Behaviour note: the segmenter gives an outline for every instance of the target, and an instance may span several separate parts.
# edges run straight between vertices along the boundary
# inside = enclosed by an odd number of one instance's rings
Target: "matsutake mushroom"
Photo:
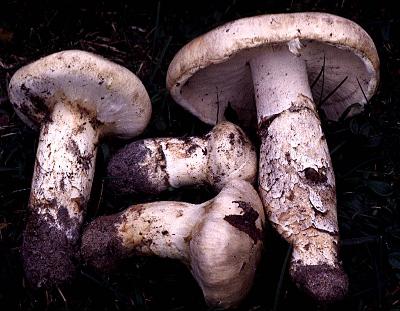
[[[239,19],[219,27],[191,41],[176,54],[169,67],[167,77],[167,85],[173,98],[181,105],[205,122],[212,124],[224,119],[224,110],[230,106],[243,124],[257,124],[261,143],[259,166],[259,190],[266,213],[275,228],[293,247],[290,269],[290,273],[297,285],[319,301],[326,302],[341,299],[347,291],[348,281],[337,254],[339,237],[338,230],[334,174],[326,140],[321,128],[320,119],[313,97],[321,99],[317,102],[327,119],[336,120],[345,112],[356,113],[361,109],[352,109],[354,103],[365,104],[376,90],[379,78],[379,59],[372,39],[360,26],[349,20],[329,14],[313,12],[267,15]]]
[[[9,85],[9,97],[19,117],[31,127],[41,127],[29,203],[30,215],[23,237],[22,252],[23,262],[27,278],[31,284],[38,287],[56,285],[71,279],[75,271],[74,256],[80,235],[80,230],[93,179],[97,147],[102,136],[114,135],[123,138],[134,137],[142,132],[150,119],[151,105],[147,92],[138,78],[127,69],[91,53],[73,50],[53,54],[40,59],[18,70],[13,76]]]
[[[116,215],[102,216],[89,223],[85,229],[82,238],[81,253],[84,260],[90,265],[100,270],[107,270],[116,266],[119,261],[134,255],[152,255],[180,260],[188,266],[201,288],[208,306],[224,308],[232,307],[239,304],[251,288],[257,265],[261,256],[264,219],[263,207],[257,192],[248,182],[241,180],[231,180],[215,198],[198,205],[180,202],[165,201],[135,205]]]
[[[125,194],[136,193],[158,193],[171,187],[176,188],[192,185],[207,184],[219,190],[229,181],[236,178],[254,182],[257,170],[257,158],[255,149],[250,141],[239,127],[229,122],[224,121],[218,124],[208,133],[203,137],[169,138],[155,138],[136,141],[124,147],[113,156],[108,165],[108,170],[109,185],[113,192]]]

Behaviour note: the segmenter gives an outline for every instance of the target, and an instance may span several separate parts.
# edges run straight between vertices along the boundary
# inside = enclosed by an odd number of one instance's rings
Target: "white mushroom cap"
[[[92,53],[76,50],[69,50],[56,53],[42,58],[18,70],[12,77],[9,87],[9,96],[19,116],[25,123],[34,128],[49,116],[52,109],[57,102],[79,106],[83,111],[93,114],[100,126],[103,135],[112,134],[122,137],[128,138],[136,136],[142,132],[148,123],[151,115],[151,104],[147,92],[139,79],[127,69]]]
[[[313,13],[299,13],[264,15],[240,19],[221,26],[191,41],[176,54],[169,67],[167,77],[167,86],[176,101],[206,123],[212,124],[224,119],[224,110],[230,104],[242,121],[248,124],[255,121],[255,110],[253,84],[248,62],[262,47],[288,44],[291,52],[302,58],[306,63],[310,85],[316,80],[324,64],[324,79],[320,78],[313,88],[314,97],[318,100],[323,84],[322,107],[329,119],[337,120],[349,106],[355,103],[363,104],[375,93],[379,79],[379,60],[375,46],[369,35],[357,24],[344,18],[324,13],[311,12]],[[328,96],[339,84],[340,86],[334,93]]]

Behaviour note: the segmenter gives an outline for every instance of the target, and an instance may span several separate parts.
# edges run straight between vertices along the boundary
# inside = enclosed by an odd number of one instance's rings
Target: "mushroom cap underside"
[[[252,79],[249,61],[263,49],[268,48],[272,51],[276,45],[287,45],[291,52],[305,61],[309,79],[314,98],[322,103],[321,107],[329,119],[337,120],[348,107],[356,103],[363,104],[375,93],[379,80],[379,58],[374,43],[368,34],[357,24],[344,18],[324,13],[300,13],[265,15],[240,19],[221,26],[191,41],[176,54],[169,67],[167,77],[167,84],[172,96],[177,102],[206,123],[213,124],[224,119],[224,112],[228,105],[234,110],[240,121],[247,125],[256,121],[256,112]]]
[[[141,133],[148,123],[151,115],[151,103],[146,90],[140,80],[129,70],[102,57],[88,52],[76,50],[68,50],[49,55],[23,67],[14,74],[9,85],[9,96],[17,113],[25,123],[31,127],[35,128],[42,122],[48,119],[55,104],[62,102],[67,105],[74,105],[79,113],[86,113],[102,127],[102,134],[112,134],[127,138],[133,137]]]

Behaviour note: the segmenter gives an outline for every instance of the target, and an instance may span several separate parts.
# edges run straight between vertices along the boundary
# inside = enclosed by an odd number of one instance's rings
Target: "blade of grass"
[[[360,105],[359,103],[355,103],[353,104],[352,104],[345,109],[345,110],[339,118],[339,122],[343,122],[347,117],[353,108]]]
[[[57,287],[57,290],[61,297],[64,302],[65,308],[65,310],[69,310],[68,305],[68,304],[67,300],[59,287]]]
[[[384,256],[383,245],[383,237],[379,236],[377,243],[378,253],[376,257],[375,263],[377,283],[378,289],[378,294],[377,292],[378,298],[378,307],[382,309],[383,302],[383,298],[384,292],[383,294],[384,282],[382,274],[383,269],[382,264]]]
[[[330,151],[330,155],[332,156],[342,147],[349,141],[345,140],[341,142]]]
[[[377,161],[382,159],[382,156],[378,156],[366,160],[362,162],[355,166],[347,172],[343,174],[337,174],[337,177],[341,179],[341,178],[345,178],[349,176],[356,171],[365,165],[370,163],[374,161]]]
[[[216,101],[217,107],[216,120],[216,124],[218,124],[219,120],[219,112],[220,106],[219,97],[218,88],[216,85],[216,91],[217,103]]]
[[[85,277],[89,280],[96,284],[102,288],[105,289],[114,295],[115,298],[122,301],[127,302],[129,301],[129,297],[119,292],[103,278],[101,281],[89,274],[83,271],[80,271],[81,275]]]
[[[165,45],[164,46],[163,50],[161,52],[160,57],[159,57],[155,68],[150,78],[150,82],[153,82],[154,79],[156,74],[160,68],[165,55],[168,48],[172,40],[172,36],[169,36]]]
[[[324,53],[323,64],[320,71],[315,79],[312,83],[310,88],[312,89],[319,80],[324,71],[325,67],[325,55]]]
[[[159,28],[160,14],[161,7],[161,3],[162,2],[158,1],[157,6],[156,21],[154,29],[154,35],[153,39],[152,52],[153,56],[154,56],[156,44],[158,39]]]
[[[367,236],[365,237],[355,238],[345,239],[341,241],[341,245],[344,246],[351,246],[358,245],[362,244],[375,242],[377,241],[379,237],[377,236]]]
[[[324,89],[325,77],[325,58],[324,56],[324,61],[322,69],[322,82],[320,94],[318,103],[318,107],[321,106],[321,102],[323,94]]]
[[[273,309],[271,310],[276,311],[278,310],[279,301],[283,283],[284,278],[288,265],[290,256],[292,252],[293,247],[291,244],[288,248],[284,261],[282,265],[281,271],[274,299]]]
[[[348,78],[348,76],[347,76],[330,92],[320,103],[320,105],[324,104],[335,92],[339,89]]]
[[[0,173],[3,172],[8,172],[17,171],[20,169],[18,168],[14,168],[0,167]]]
[[[365,93],[362,87],[360,82],[359,81],[358,77],[356,77],[356,79],[363,95],[365,100],[366,100],[366,103],[369,104],[369,102],[368,98],[367,98]]]

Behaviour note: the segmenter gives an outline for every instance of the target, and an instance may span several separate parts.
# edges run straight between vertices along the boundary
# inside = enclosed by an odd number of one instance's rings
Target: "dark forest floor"
[[[400,64],[400,14],[395,8],[396,1],[329,0],[283,1],[228,0],[218,1],[144,1],[92,1],[79,4],[63,1],[2,0],[0,4],[0,310],[206,310],[200,289],[185,267],[174,261],[151,258],[139,258],[128,260],[121,269],[112,274],[102,275],[82,266],[77,280],[72,284],[52,291],[32,290],[25,284],[20,257],[21,235],[27,215],[27,206],[38,134],[25,126],[14,113],[7,95],[7,84],[13,73],[22,66],[40,57],[65,49],[81,49],[97,53],[126,67],[138,75],[145,85],[152,99],[153,111],[152,121],[140,138],[167,136],[201,135],[210,129],[177,105],[169,96],[165,87],[166,70],[175,53],[188,41],[222,23],[241,17],[267,13],[306,11],[324,11],[349,18],[361,25],[371,36],[376,44],[381,61],[381,83],[377,94],[367,106],[365,112],[353,118],[327,124],[324,128],[330,149],[337,180],[338,212],[342,242],[341,253],[345,269],[350,279],[350,292],[345,300],[333,306],[320,306],[311,301],[295,288],[289,279],[283,264],[289,246],[277,237],[271,229],[267,231],[265,252],[257,273],[253,289],[240,309],[247,310],[291,310],[298,308],[309,310],[400,310]],[[88,212],[88,221],[99,215],[111,214],[137,202],[161,200],[180,200],[198,203],[214,196],[208,189],[182,189],[155,196],[120,198],[111,197],[104,186],[106,164],[110,156],[126,142],[109,139],[103,142],[99,150],[92,196]]]

